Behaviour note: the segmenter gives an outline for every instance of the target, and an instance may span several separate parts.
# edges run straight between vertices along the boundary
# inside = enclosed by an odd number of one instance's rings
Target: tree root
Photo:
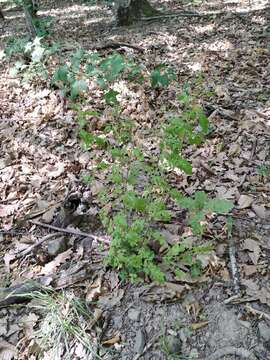
[[[225,356],[230,355],[232,355],[240,357],[242,359],[253,360],[257,360],[255,356],[249,351],[243,348],[237,348],[232,346],[228,346],[218,350],[207,359],[210,360],[219,360]]]

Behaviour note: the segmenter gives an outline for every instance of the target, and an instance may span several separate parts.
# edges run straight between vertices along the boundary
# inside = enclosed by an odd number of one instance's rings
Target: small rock
[[[47,246],[47,251],[50,256],[54,257],[61,253],[65,251],[67,247],[66,237],[64,236],[50,241]]]
[[[264,322],[260,322],[258,325],[258,328],[260,336],[263,340],[267,342],[270,341],[270,326]]]
[[[142,353],[143,350],[145,346],[146,342],[145,335],[143,330],[139,329],[136,333],[136,335],[134,347],[134,352],[139,354]]]
[[[170,354],[180,354],[182,349],[182,343],[179,337],[175,336],[169,335],[166,340],[167,344],[168,352],[169,350]]]
[[[135,321],[139,321],[140,315],[140,311],[132,308],[128,311],[128,316],[130,320]]]

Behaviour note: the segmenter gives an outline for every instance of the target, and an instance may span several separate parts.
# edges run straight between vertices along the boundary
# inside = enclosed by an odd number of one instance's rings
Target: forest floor
[[[187,146],[183,153],[192,163],[194,173],[171,172],[170,179],[179,191],[190,196],[198,190],[234,202],[232,232],[227,231],[226,216],[207,217],[208,226],[200,241],[211,242],[213,249],[206,254],[197,255],[203,267],[197,277],[186,276],[180,279],[168,270],[165,283],[161,285],[148,281],[135,285],[121,280],[117,271],[102,262],[107,255],[110,236],[101,225],[98,215],[101,210],[114,211],[115,201],[113,194],[108,194],[105,203],[101,201],[102,190],[108,186],[106,168],[97,168],[97,160],[107,158],[104,149],[94,146],[90,152],[83,149],[78,133],[78,115],[56,86],[51,86],[51,78],[42,78],[40,69],[24,56],[15,53],[10,57],[4,57],[4,49],[13,47],[9,41],[27,33],[22,12],[15,8],[4,6],[5,22],[0,22],[0,140],[0,220],[0,359],[119,359],[123,360],[148,359],[211,360],[228,359],[270,359],[270,117],[270,8],[262,1],[212,1],[189,3],[172,1],[157,4],[168,11],[192,10],[202,14],[218,12],[218,14],[198,17],[179,16],[143,21],[131,27],[116,27],[109,5],[61,1],[43,3],[39,16],[52,16],[54,21],[46,40],[50,44],[61,43],[61,47],[46,59],[50,75],[62,61],[68,63],[73,52],[80,47],[87,49],[98,47],[102,58],[116,51],[123,56],[129,56],[148,73],[161,63],[172,67],[176,76],[166,87],[151,87],[149,82],[138,83],[121,80],[115,85],[120,95],[118,107],[106,104],[95,82],[90,82],[81,108],[94,111],[86,116],[91,132],[100,135],[104,126],[113,123],[118,132],[124,131],[129,146],[129,133],[133,132],[130,147],[140,144],[145,156],[158,153],[157,131],[168,116],[183,111],[176,97],[188,84],[191,95],[204,110],[208,117],[211,130],[202,144]],[[173,214],[173,220],[160,225],[166,239],[172,242],[187,233],[191,241],[196,241],[180,212]],[[119,46],[116,50],[103,46],[112,43],[127,43],[136,47]],[[133,121],[132,129],[124,126],[127,118]],[[23,68],[17,59],[26,61]],[[88,233],[90,237],[82,236],[81,232]],[[125,128],[119,130],[119,121]]]

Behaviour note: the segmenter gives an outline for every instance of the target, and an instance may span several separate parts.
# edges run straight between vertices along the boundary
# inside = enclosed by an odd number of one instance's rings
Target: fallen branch
[[[52,238],[56,237],[60,235],[59,233],[51,233],[53,234],[48,234],[40,239],[39,241],[26,249],[20,252],[16,253],[15,254],[15,258],[17,259],[27,255],[31,253],[33,250],[34,249],[38,247],[45,242],[51,239]]]
[[[103,238],[88,233],[73,229],[59,228],[59,227],[43,223],[33,220],[29,220],[29,221],[31,224],[47,228],[58,232],[70,234],[78,236],[87,237],[91,239],[101,243],[105,243],[109,244],[109,242]]]
[[[234,239],[232,235],[232,220],[230,221],[229,217],[227,221],[228,234],[229,250],[229,254],[231,269],[231,275],[233,280],[234,290],[235,295],[240,295],[240,288],[239,284],[240,284],[239,278],[239,274],[238,269],[236,258],[236,251]]]
[[[218,350],[213,354],[208,357],[208,360],[218,360],[224,357],[224,356],[231,355],[237,356],[243,359],[254,360],[256,360],[256,357],[249,351],[243,348],[237,348],[232,346],[228,346]]]
[[[247,310],[254,315],[259,315],[260,318],[265,318],[266,320],[270,320],[270,314],[268,314],[264,312],[253,308],[251,305],[248,304],[245,306],[246,310]]]
[[[207,14],[201,14],[193,12],[176,12],[174,13],[162,14],[153,16],[145,17],[140,18],[140,20],[145,21],[158,20],[158,19],[176,17],[199,17],[210,16]]]
[[[41,291],[45,289],[37,282],[32,280],[26,282],[22,284],[17,284],[17,285],[6,288],[0,288],[0,308],[15,304],[21,303],[25,301],[29,300],[33,297],[33,293],[37,291]]]
[[[144,48],[143,48],[139,46],[126,43],[119,42],[111,42],[109,43],[105,43],[107,44],[93,46],[91,49],[100,50],[106,49],[110,48],[115,49],[122,47],[126,47],[142,52],[144,52]]]

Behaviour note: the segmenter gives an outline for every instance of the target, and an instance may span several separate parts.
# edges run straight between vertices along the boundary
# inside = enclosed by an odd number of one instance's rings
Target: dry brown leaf
[[[101,182],[97,180],[94,180],[91,184],[91,191],[93,195],[94,196],[101,192],[101,191],[104,187],[104,184]]]
[[[6,269],[6,270],[9,274],[10,270],[10,262],[16,258],[15,254],[11,253],[6,253],[4,256],[4,261]]]
[[[266,211],[264,206],[262,205],[257,205],[253,204],[252,207],[252,209],[255,213],[260,219],[265,219],[266,215]]]
[[[20,320],[20,324],[22,324],[26,338],[30,339],[31,338],[33,337],[34,331],[34,327],[36,324],[39,318],[35,313],[29,313],[28,315],[24,315]]]
[[[0,360],[9,360],[13,359],[17,352],[16,348],[17,347],[13,345],[4,340],[0,340]]]
[[[68,249],[68,250],[64,252],[59,254],[55,259],[45,265],[41,270],[40,274],[44,275],[48,275],[54,272],[57,268],[59,266],[63,263],[70,257],[73,252],[72,249]]]
[[[257,272],[257,267],[254,265],[250,265],[244,264],[243,266],[243,270],[246,276],[250,276]]]
[[[122,289],[118,289],[119,290],[115,290],[113,293],[102,296],[99,297],[98,304],[102,309],[110,309],[119,303],[122,299],[124,295],[124,290]]]
[[[238,200],[238,208],[240,209],[244,209],[250,207],[254,200],[253,197],[246,195],[241,195]]]
[[[102,279],[100,276],[94,283],[89,285],[86,290],[86,301],[89,302],[96,301],[99,297],[101,294]]]
[[[42,215],[42,221],[46,223],[51,223],[55,215],[56,209],[56,207],[52,207]]]
[[[6,217],[12,215],[18,208],[19,204],[17,202],[16,204],[12,204],[2,205],[0,207],[0,218]]]
[[[191,325],[192,330],[197,330],[207,326],[209,323],[208,321],[203,321],[205,322],[193,323]]]
[[[120,336],[118,335],[114,336],[113,338],[100,342],[104,345],[110,346],[120,342],[121,340]]]
[[[249,250],[249,256],[254,265],[257,265],[261,252],[260,250],[260,246],[256,240],[250,239],[245,239],[243,245],[243,249],[245,250]]]

